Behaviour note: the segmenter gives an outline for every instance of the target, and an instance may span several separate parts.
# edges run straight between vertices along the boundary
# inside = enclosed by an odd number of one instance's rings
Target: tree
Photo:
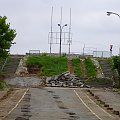
[[[114,56],[113,58],[113,62],[114,64],[113,68],[118,70],[119,77],[119,81],[118,86],[120,89],[120,56]]]
[[[113,63],[113,69],[117,69],[118,70],[120,66],[120,56],[115,56],[113,57],[113,61],[114,65]],[[119,72],[120,74],[120,71],[118,71]]]
[[[16,31],[14,29],[10,29],[10,23],[6,23],[6,21],[7,17],[5,15],[4,17],[0,16],[0,58],[6,58],[8,56],[9,52],[9,50],[11,46],[13,43],[12,42],[14,39],[16,35]]]

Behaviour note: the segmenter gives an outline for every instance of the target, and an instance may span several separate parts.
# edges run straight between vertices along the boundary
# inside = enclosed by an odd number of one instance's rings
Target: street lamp
[[[62,29],[66,26],[68,25],[66,24],[62,26],[60,25],[62,24],[58,24],[58,25],[60,28],[60,47],[59,56],[61,56],[61,47],[62,35]]]
[[[107,12],[107,15],[110,16],[112,14],[117,15],[120,19],[120,15],[116,13],[112,12]]]
[[[12,45],[16,44],[16,42],[11,42],[11,46]],[[8,51],[10,54],[10,47]]]
[[[13,43],[13,45],[17,43],[15,42],[11,42],[12,45]]]
[[[120,63],[118,63],[118,67],[119,79],[119,85],[118,85],[120,88]],[[107,12],[107,15],[110,16],[112,14],[117,15],[120,19],[120,15],[116,13],[112,12]],[[119,48],[119,57],[120,55],[120,46]]]
[[[118,13],[110,12],[106,12],[109,17],[111,14],[117,15],[120,19],[120,15]],[[119,57],[120,55],[120,46],[119,48]]]

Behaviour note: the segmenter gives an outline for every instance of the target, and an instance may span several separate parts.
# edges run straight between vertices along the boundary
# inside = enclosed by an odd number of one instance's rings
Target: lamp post
[[[12,45],[16,44],[16,42],[11,42],[11,46]],[[10,47],[9,49],[9,54],[10,52]]]
[[[118,67],[119,79],[118,87],[120,88],[120,61],[118,61]],[[120,15],[116,13],[112,12],[107,12],[107,15],[110,16],[112,14],[117,15],[120,19]],[[119,57],[120,55],[120,46],[119,48]]]
[[[117,15],[120,19],[120,15],[116,13],[112,12],[107,12],[107,15],[110,16],[112,14]]]
[[[67,24],[66,24],[62,26],[60,25],[62,24],[58,24],[58,25],[60,28],[60,45],[59,56],[61,56],[61,47],[62,35],[62,31],[65,26],[67,26]]]
[[[10,43],[12,44],[16,44],[16,42],[12,42],[14,43]]]
[[[106,12],[109,17],[111,14],[116,15],[120,18],[120,15],[118,13],[112,12]],[[120,55],[120,46],[119,48],[119,57]]]

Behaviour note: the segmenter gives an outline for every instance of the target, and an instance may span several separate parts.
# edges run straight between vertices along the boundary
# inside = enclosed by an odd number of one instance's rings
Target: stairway
[[[101,67],[103,73],[106,78],[112,78],[113,76],[113,70],[112,72],[111,67],[107,59],[103,59],[99,60],[99,63]]]
[[[5,75],[6,76],[14,76],[14,72],[15,73],[18,66],[21,58],[23,57],[21,56],[13,55],[8,57],[5,65],[2,71]]]

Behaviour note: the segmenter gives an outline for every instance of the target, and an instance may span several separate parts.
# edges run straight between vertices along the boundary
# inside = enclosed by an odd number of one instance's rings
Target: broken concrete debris
[[[51,87],[77,87],[75,88],[80,87],[87,87],[88,89],[89,86],[84,84],[83,80],[80,80],[80,78],[74,74],[70,74],[69,72],[64,72],[66,73],[63,73],[59,75],[52,77],[46,81],[48,86]]]

